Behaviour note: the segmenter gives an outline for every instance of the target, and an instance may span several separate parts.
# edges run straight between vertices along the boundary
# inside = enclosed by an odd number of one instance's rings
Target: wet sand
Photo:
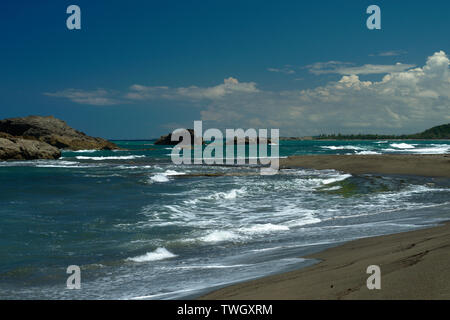
[[[389,235],[360,239],[305,257],[321,260],[318,264],[302,269],[233,285],[202,296],[200,299],[218,299],[222,300],[253,299],[284,299],[288,300],[297,299],[450,299],[450,222],[436,227]],[[378,265],[381,270],[381,290],[368,290],[366,283],[370,275],[365,272],[369,265]]]
[[[360,299],[450,299],[450,222],[440,226],[408,232],[356,240],[303,258],[318,259],[320,262],[307,268],[232,285],[204,295],[200,299],[236,300],[241,299]],[[318,155],[292,156],[281,160],[281,168],[334,169],[354,174],[372,173],[377,174],[395,174],[450,178],[450,155],[405,155]],[[366,271],[369,265],[378,265],[381,269],[381,290],[368,290],[366,282],[369,275]]]
[[[398,155],[385,154],[381,155],[315,155],[293,156],[284,159],[280,159],[280,168],[296,168],[327,169],[334,169],[354,174],[362,174],[366,173],[381,174],[390,174],[413,175],[431,177],[443,177],[450,178],[450,154],[434,155],[420,155],[404,154]]]

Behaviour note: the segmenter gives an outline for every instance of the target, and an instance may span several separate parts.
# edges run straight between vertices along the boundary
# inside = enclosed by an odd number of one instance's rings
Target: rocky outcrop
[[[175,141],[172,141],[172,133],[169,133],[171,134],[161,136],[154,144],[157,145],[176,145],[183,139],[181,138]],[[193,145],[194,143],[194,137],[195,139],[194,130],[192,129],[187,129],[185,130],[189,131],[191,137],[190,141],[191,140],[190,144]],[[202,139],[201,137],[197,137],[201,143],[202,145],[203,143]],[[187,141],[186,143],[182,143],[184,144],[188,144]]]
[[[239,141],[238,141],[237,137],[234,137],[234,143],[233,140],[229,140],[228,139],[227,144],[270,144],[272,139],[268,138],[257,137],[255,138],[251,138],[247,137],[245,137],[243,142]],[[172,141],[172,133],[167,135],[162,136],[153,144],[158,145],[176,145],[179,143],[180,139],[176,140],[177,141]],[[190,132],[191,140],[191,144],[194,144],[194,130],[192,129],[185,129]],[[195,137],[201,141],[201,144],[205,144],[205,140],[204,142],[201,137]]]
[[[13,118],[0,120],[0,160],[22,160],[45,159],[58,159],[61,155],[60,149],[80,150],[87,149],[108,150],[119,149],[115,144],[101,138],[96,138],[88,136],[82,132],[76,130],[67,125],[64,121],[57,119],[51,116],[47,117],[37,116],[29,116],[22,118]]]
[[[28,140],[19,138],[15,138],[10,136],[0,135],[0,160],[22,160],[45,159],[57,159],[62,155],[59,149],[48,144],[47,143],[35,140]]]
[[[6,133],[12,136],[28,140],[35,140],[43,142],[60,149],[80,150],[85,149],[91,149],[106,150],[119,149],[116,145],[104,139],[91,137],[83,133],[68,126],[65,121],[50,116],[46,117],[38,116],[30,116],[22,118],[13,118],[0,120],[0,132]]]

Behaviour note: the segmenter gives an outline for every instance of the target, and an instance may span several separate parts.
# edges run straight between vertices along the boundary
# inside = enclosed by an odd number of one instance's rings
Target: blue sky
[[[192,127],[193,120],[204,120],[207,127],[230,128],[279,128],[281,135],[308,135],[337,132],[356,132],[411,133],[435,125],[450,122],[450,80],[448,66],[450,19],[450,1],[425,1],[225,1],[19,1],[1,1],[0,8],[0,107],[0,118],[30,115],[54,115],[90,135],[126,139],[156,137],[178,127]],[[373,3],[381,8],[382,30],[367,30],[365,9]],[[67,30],[66,25],[66,7],[76,3],[81,9],[81,30]]]

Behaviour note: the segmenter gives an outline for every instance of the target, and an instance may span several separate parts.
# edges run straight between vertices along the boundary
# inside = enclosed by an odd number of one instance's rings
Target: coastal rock
[[[253,138],[245,137],[244,143],[238,143],[237,137],[235,137],[233,143],[233,140],[227,141],[227,143],[236,144],[268,144],[272,143],[270,138],[265,138],[259,137]],[[172,134],[170,133],[171,134],[161,136],[154,144],[157,145],[176,145],[178,144],[180,140],[174,141],[172,141]],[[194,144],[194,130],[192,129],[185,129],[190,132],[191,138],[191,144]],[[205,144],[205,140],[204,142],[201,137],[197,137],[195,138],[200,139],[201,143],[201,144]]]
[[[45,159],[57,159],[62,155],[59,149],[48,144],[47,143],[35,140],[29,140],[18,138],[11,137],[3,134],[0,138],[0,160],[22,160]]]
[[[46,117],[40,116],[30,116],[22,118],[13,118],[0,120],[0,131],[20,139],[40,141],[60,149],[80,150],[85,149],[110,150],[119,149],[115,144],[101,138],[96,138],[88,136],[82,132],[74,129],[67,125],[66,122],[51,116]]]
[[[172,133],[169,133],[171,134],[161,136],[154,144],[157,145],[176,145],[180,142],[181,138],[175,141],[172,141]],[[200,139],[202,145],[203,144],[204,144],[201,137],[195,137],[193,129],[187,129],[185,130],[189,131],[191,138],[191,145],[195,144],[194,143],[194,138]]]

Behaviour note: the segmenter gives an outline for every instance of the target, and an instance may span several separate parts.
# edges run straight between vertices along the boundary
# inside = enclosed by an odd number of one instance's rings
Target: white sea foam
[[[177,213],[181,214],[184,212],[180,210],[179,210],[176,205],[165,205],[164,207],[169,209],[171,211],[175,213]]]
[[[421,154],[445,154],[450,152],[450,145],[444,144],[432,144],[428,145],[416,145],[416,147],[409,148],[411,147],[407,147],[399,148],[397,145],[397,149],[389,148],[382,150],[385,152],[407,152]],[[403,143],[401,144],[396,144],[399,145],[408,145]],[[394,144],[390,145],[393,146]]]
[[[334,150],[363,150],[363,148],[355,146],[349,145],[347,146],[321,146],[321,148],[329,149]]]
[[[131,155],[129,156],[100,156],[96,157],[82,156],[76,156],[76,159],[83,160],[93,160],[97,161],[106,160],[128,160],[146,157],[143,155]]]
[[[306,191],[310,191],[322,186],[324,180],[321,178],[298,178],[300,179],[295,179],[295,188],[298,190]],[[286,184],[285,188],[289,190],[293,188],[292,187],[290,183]],[[282,187],[282,185],[278,184],[278,188]]]
[[[93,178],[97,178],[114,177],[122,177],[124,176],[119,174],[113,173],[115,174],[87,174],[83,175],[84,177]]]
[[[168,182],[169,180],[169,179],[165,174],[159,173],[160,174],[156,174],[150,177],[150,180],[154,182]]]
[[[49,161],[47,162],[41,162],[36,165],[39,166],[71,166],[80,164],[78,162],[70,161]]]
[[[450,146],[448,145],[434,145],[433,147],[423,148],[417,148],[413,150],[410,150],[411,152],[423,154],[442,154],[449,153],[450,151]]]
[[[254,249],[250,251],[254,252],[263,252],[275,250],[283,248],[283,246],[275,246],[277,247],[273,247],[258,249]]]
[[[374,151],[367,150],[365,151],[356,152],[355,154],[360,155],[372,155],[381,154],[381,153]]]
[[[35,163],[35,167],[42,168],[84,168],[97,167],[97,165],[91,164],[81,163],[73,161],[57,160],[51,160],[47,161],[40,161]],[[29,163],[32,164],[34,163]]]
[[[151,252],[147,252],[146,254],[139,256],[129,258],[125,259],[128,261],[139,262],[146,262],[162,260],[172,258],[177,256],[166,249],[164,248],[157,248],[155,251]]]
[[[190,292],[193,292],[200,289],[204,289],[202,288],[204,287],[200,288],[201,287],[197,288],[195,287],[191,289],[186,289],[173,291],[169,292],[162,293],[150,295],[140,296],[135,297],[131,297],[128,299],[135,300],[143,300],[152,299],[157,297],[161,297],[173,295]]]
[[[183,172],[178,172],[174,170],[167,170],[162,174],[169,176],[181,175],[185,175],[187,173]]]
[[[126,170],[131,169],[150,169],[154,167],[153,165],[143,165],[139,166],[133,165],[120,165],[114,168],[118,169],[122,169]]]
[[[381,153],[374,151],[369,150],[365,150],[364,148],[352,146],[340,146],[331,148],[331,146],[330,149],[339,150],[353,150],[356,152],[354,153],[347,153],[345,154],[352,155],[350,154],[364,155],[368,155],[381,154]]]
[[[263,167],[265,168],[261,168],[260,173],[260,175],[269,175],[269,176],[279,173],[279,170],[278,169],[274,169],[270,167]]]
[[[236,240],[240,238],[237,234],[230,231],[216,230],[212,232],[205,236],[200,238],[201,241],[208,242],[220,242],[227,241]]]
[[[197,265],[185,266],[175,267],[175,269],[189,269],[187,270],[196,269],[222,269],[233,268],[249,266],[248,264],[240,264],[236,265]]]
[[[216,192],[207,197],[203,197],[203,199],[214,199],[218,200],[223,199],[231,200],[232,199],[236,199],[237,197],[246,193],[246,189],[244,186],[243,188],[237,189],[233,189],[227,192]]]
[[[315,212],[316,211],[312,210],[299,209],[293,206],[292,206],[285,209],[284,212],[287,216],[292,217],[296,217],[296,218],[285,223],[286,224],[291,227],[296,227],[301,226],[318,223],[323,221],[315,216]]]
[[[291,222],[290,226],[295,227],[307,225],[318,223],[322,221],[321,219],[313,217],[305,217],[299,220],[291,221]]]
[[[166,170],[165,172],[161,173],[157,173],[150,177],[150,182],[168,182],[170,176],[184,175],[187,173],[182,172],[178,172],[174,170]]]
[[[341,175],[340,175],[333,177],[322,180],[322,183],[325,184],[330,184],[336,182],[342,181],[353,176],[350,174],[343,174]]]
[[[395,148],[402,149],[414,149],[415,147],[414,145],[405,143],[392,143],[394,144],[390,144],[390,146]]]
[[[315,246],[328,244],[335,243],[334,241],[321,241],[319,242],[314,242],[302,244],[289,245],[272,247],[265,248],[259,249],[254,249],[250,251],[255,252],[261,252],[270,251],[280,249],[286,248],[284,249],[291,248],[297,248],[309,246]],[[306,259],[302,259],[303,261]]]
[[[150,243],[154,241],[151,240],[134,240],[129,243]]]
[[[239,228],[238,230],[241,232],[250,234],[261,233],[269,233],[279,231],[285,231],[289,230],[289,227],[282,225],[278,225],[270,223],[266,223],[268,224],[257,224],[249,227]]]
[[[0,162],[0,167],[31,167],[54,168],[72,168],[87,167],[98,166],[96,165],[88,164],[84,164],[77,162],[73,161],[59,160],[32,160],[30,161],[10,161]]]
[[[185,200],[182,202],[188,205],[196,205],[199,201],[199,199],[191,199],[187,200]]]

